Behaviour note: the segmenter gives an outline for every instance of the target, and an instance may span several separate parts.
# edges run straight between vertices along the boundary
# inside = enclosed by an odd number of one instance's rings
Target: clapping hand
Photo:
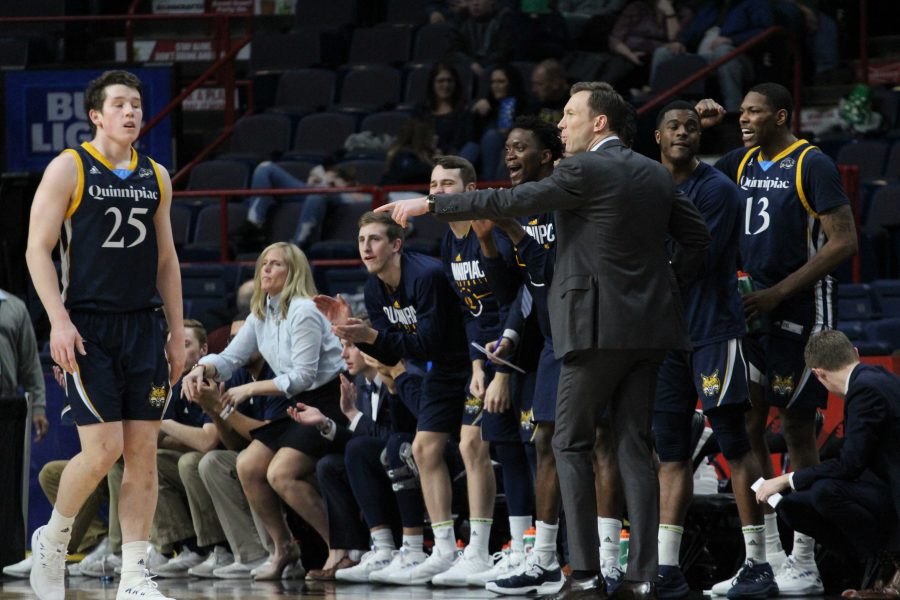
[[[317,408],[299,402],[293,407],[287,407],[287,414],[296,422],[307,426],[318,426],[326,422],[326,416]]]
[[[317,295],[312,298],[316,306],[325,316],[333,326],[342,325],[352,316],[352,311],[350,306],[339,293],[334,298],[326,295]]]

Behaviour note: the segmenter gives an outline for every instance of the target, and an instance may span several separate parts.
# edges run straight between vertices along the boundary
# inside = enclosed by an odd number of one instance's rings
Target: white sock
[[[618,519],[599,517],[597,519],[599,537],[600,541],[600,558],[602,563],[608,559],[614,559],[618,562],[620,555],[620,539],[622,528],[622,521]]]
[[[767,562],[766,553],[766,533],[764,525],[753,525],[749,526],[745,526],[741,528],[744,539],[745,553],[746,559],[751,559],[757,564]]]
[[[481,555],[488,555],[490,536],[490,530],[494,519],[472,518],[470,521],[470,534],[469,547],[474,549],[471,551],[477,552]]]
[[[767,555],[774,555],[784,551],[781,542],[777,525],[777,515],[774,513],[764,515],[766,548]]]
[[[421,534],[415,535],[403,534],[402,538],[402,542],[403,546],[408,548],[410,551],[414,551],[421,552],[423,549],[424,536]]]
[[[454,536],[453,521],[450,520],[432,523],[432,528],[435,544],[434,549],[447,557],[451,557],[455,551],[456,547]]]
[[[395,548],[393,534],[390,528],[385,528],[372,531],[371,535],[376,551],[389,550],[394,550]]]
[[[795,531],[793,549],[791,555],[795,561],[804,566],[815,565],[814,553],[815,545],[815,540],[809,536]]]
[[[127,581],[131,581],[143,577],[147,562],[149,541],[133,541],[135,542],[123,543],[121,547],[122,555],[122,562],[121,585]]]
[[[75,516],[70,517],[66,517],[60,513],[54,508],[49,521],[42,533],[43,538],[49,542],[55,544],[59,544],[67,546],[70,540],[72,528]]]
[[[533,550],[538,563],[544,567],[548,567],[555,563],[556,559],[556,542],[559,525],[558,523],[551,524],[541,521],[536,522],[535,544]]]
[[[525,531],[531,527],[531,515],[525,515],[523,516],[510,516],[509,519],[511,538],[511,549],[515,552],[524,552],[524,537]]]
[[[660,524],[658,531],[658,543],[659,565],[675,566],[679,566],[679,558],[680,548],[684,530],[682,526],[667,524]]]

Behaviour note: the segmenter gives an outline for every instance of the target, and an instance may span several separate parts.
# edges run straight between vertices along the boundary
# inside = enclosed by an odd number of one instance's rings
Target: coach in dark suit
[[[705,222],[687,198],[677,192],[670,174],[657,162],[631,151],[617,135],[629,125],[630,107],[607,83],[576,83],[559,125],[568,157],[559,163],[550,177],[510,189],[489,190],[408,200],[387,206],[398,222],[431,209],[440,219],[497,218],[555,212],[558,240],[555,272],[549,295],[550,320],[556,355],[563,360],[559,388],[554,446],[567,519],[571,563],[575,571],[563,592],[563,598],[602,595],[602,578],[596,578],[600,568],[591,455],[598,417],[608,406],[631,526],[627,579],[612,597],[653,597],[657,568],[658,486],[651,447],[650,426],[657,370],[667,349],[689,349],[683,313],[677,297],[675,274],[686,276],[700,269],[710,240]],[[678,242],[680,250],[670,266],[663,243],[667,233]]]
[[[805,351],[806,365],[830,392],[844,397],[844,440],[838,457],[766,481],[757,492],[757,499],[764,502],[774,493],[794,489],[777,506],[778,513],[793,528],[812,537],[834,550],[868,561],[884,548],[891,533],[896,536],[900,505],[900,378],[880,367],[861,364],[856,350],[848,338],[840,331],[825,331],[811,337]]]

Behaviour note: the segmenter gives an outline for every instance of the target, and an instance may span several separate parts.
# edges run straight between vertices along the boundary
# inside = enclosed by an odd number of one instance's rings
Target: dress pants
[[[656,581],[658,569],[657,539],[659,520],[659,488],[652,445],[651,426],[658,369],[665,355],[664,350],[614,350],[593,349],[568,352],[562,362],[557,399],[556,426],[553,443],[566,518],[571,566],[575,569],[599,572],[600,566],[592,456],[597,426],[606,408],[621,473],[631,531],[627,577],[631,581]]]
[[[201,479],[199,472],[199,464],[205,454],[197,451],[184,453],[178,460],[178,469],[180,478],[186,494],[193,526],[197,539],[197,545],[202,547],[222,544],[226,538],[208,490]]]
[[[326,504],[331,548],[342,549],[369,549],[369,532],[360,516],[360,510],[349,483],[343,453],[331,453],[321,458],[316,465],[316,470],[320,491]]]

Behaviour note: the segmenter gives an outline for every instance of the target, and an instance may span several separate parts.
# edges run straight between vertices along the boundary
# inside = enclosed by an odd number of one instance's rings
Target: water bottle
[[[753,291],[753,284],[751,276],[747,273],[743,271],[738,271],[738,290],[742,296]],[[763,330],[763,326],[761,318],[757,318],[747,323],[747,327],[748,333],[757,333]]]
[[[620,549],[619,566],[623,571],[626,569],[628,561],[629,544],[630,534],[628,530],[622,530],[620,536]]]
[[[532,527],[525,531],[523,537],[524,551],[526,554],[532,551],[534,547],[536,535],[536,531],[534,527]]]

